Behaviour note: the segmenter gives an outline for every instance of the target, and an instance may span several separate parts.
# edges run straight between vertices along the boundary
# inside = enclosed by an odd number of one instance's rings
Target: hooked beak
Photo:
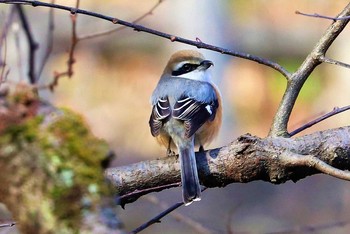
[[[200,63],[200,67],[201,67],[205,70],[214,65],[212,61],[208,60],[204,60]]]

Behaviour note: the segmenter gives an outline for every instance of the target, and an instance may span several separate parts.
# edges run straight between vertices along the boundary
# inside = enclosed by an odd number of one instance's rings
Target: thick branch
[[[346,127],[318,132],[300,137],[296,138],[260,138],[249,135],[243,135],[229,145],[219,148],[196,154],[200,179],[202,184],[207,187],[222,187],[232,183],[240,182],[244,183],[256,180],[261,180],[277,184],[285,182],[289,180],[296,181],[314,174],[320,173],[319,169],[326,173],[336,176],[338,172],[343,172],[342,176],[338,176],[343,179],[350,179],[349,172],[340,170],[350,169],[350,126]],[[117,189],[120,195],[128,194],[136,190],[144,190],[155,187],[178,182],[180,181],[180,169],[178,160],[175,156],[156,160],[142,162],[126,166],[107,169],[106,176],[113,184]],[[336,168],[341,169],[335,173],[323,168],[325,163]],[[134,198],[129,201],[135,200],[135,196]]]
[[[279,107],[276,113],[270,132],[270,136],[288,136],[287,129],[287,125],[293,108],[300,91],[304,84],[307,79],[316,67],[321,63],[327,51],[334,41],[346,26],[350,19],[335,21],[329,26],[324,34],[296,72],[292,74],[291,80],[288,81],[286,90],[282,99]],[[338,16],[338,18],[350,16],[350,3],[344,9]]]

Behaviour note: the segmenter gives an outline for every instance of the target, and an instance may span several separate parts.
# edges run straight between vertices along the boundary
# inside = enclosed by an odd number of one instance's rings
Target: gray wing
[[[175,104],[172,112],[172,116],[176,119],[184,121],[186,131],[185,136],[187,137],[191,137],[204,123],[208,121],[212,121],[215,117],[217,108],[219,107],[218,99],[216,98],[208,102],[198,101],[193,98],[183,95],[177,100]]]
[[[164,122],[166,122],[169,117],[171,113],[171,110],[169,101],[167,96],[166,96],[162,98],[158,98],[155,104],[152,109],[152,111],[149,122],[150,127],[152,136],[154,136],[154,137],[158,135],[162,126],[163,126]]]

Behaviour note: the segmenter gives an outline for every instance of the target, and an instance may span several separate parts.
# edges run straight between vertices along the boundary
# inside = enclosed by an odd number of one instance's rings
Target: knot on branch
[[[70,11],[71,14],[74,15],[77,13],[78,9],[76,8],[71,8]]]
[[[113,25],[114,24],[118,24],[119,20],[120,19],[114,18],[112,20]]]

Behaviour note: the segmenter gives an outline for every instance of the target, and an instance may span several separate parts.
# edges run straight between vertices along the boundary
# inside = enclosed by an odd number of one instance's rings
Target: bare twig
[[[35,59],[35,54],[38,47],[38,45],[34,39],[26,16],[23,10],[21,5],[17,5],[16,8],[26,36],[28,41],[29,47],[29,56],[28,63],[29,61],[28,72],[29,80],[31,84],[35,84],[37,80],[35,69],[36,64],[35,63],[36,57]]]
[[[186,224],[190,227],[197,233],[204,233],[202,234],[209,233],[213,233],[213,231],[209,229],[202,224],[194,220],[190,217],[183,215],[180,213],[173,210],[169,215],[171,216],[182,223]],[[145,199],[154,204],[161,207],[162,209],[166,209],[170,206],[164,202],[160,201],[157,197],[150,195],[149,196],[145,196]]]
[[[69,51],[69,57],[67,63],[67,70],[62,72],[55,72],[54,75],[53,80],[49,84],[43,85],[37,85],[33,88],[38,89],[45,89],[49,88],[52,92],[54,89],[58,84],[58,80],[62,77],[66,76],[71,77],[73,74],[73,65],[75,62],[74,55],[76,47],[80,41],[97,37],[105,35],[121,30],[126,27],[121,27],[116,29],[107,31],[105,32],[78,37],[76,30],[76,24],[77,10],[79,7],[79,2],[77,1],[76,7],[71,11],[72,13],[71,17],[72,23],[72,30],[71,45]],[[153,12],[164,0],[159,0],[157,4],[152,7],[149,11],[135,20],[137,22],[143,19],[147,16],[152,14]],[[49,8],[52,10],[55,8]],[[53,26],[52,24],[51,29]],[[51,3],[54,4],[54,2]]]
[[[7,223],[4,223],[0,224],[0,228],[11,227],[15,226],[16,224],[16,222],[11,222]]]
[[[158,186],[147,189],[139,189],[135,191],[122,195],[119,198],[120,204],[124,209],[125,204],[129,203],[136,200],[140,197],[151,192],[156,192],[169,188],[178,187],[182,184],[179,182],[175,183],[173,183],[161,186]]]
[[[2,44],[4,41],[8,33],[10,27],[13,21],[15,13],[16,7],[17,6],[12,6],[10,9],[9,13],[5,21],[0,37],[0,49],[2,45]],[[0,50],[1,52],[1,48]]]
[[[2,83],[6,81],[7,76],[9,73],[9,69],[6,70],[7,62],[7,42],[6,38],[11,24],[12,24],[14,18],[16,7],[17,6],[11,6],[10,10],[4,24],[0,37],[0,65],[1,69],[0,76],[0,87]],[[5,51],[2,53],[3,49]]]
[[[5,80],[6,79],[4,75],[5,73],[6,66],[7,52],[7,46],[6,37],[4,40],[3,46],[4,44],[4,57],[2,58],[3,64],[0,64],[1,68],[0,79],[0,87],[1,85]],[[0,45],[1,49],[2,47],[2,45]]]
[[[178,42],[186,44],[195,46],[199,48],[215,51],[220,53],[237,57],[245,59],[259,63],[265,65],[274,69],[280,73],[289,80],[291,78],[291,74],[282,66],[275,62],[253,55],[245,53],[230,50],[209,44],[205,43],[201,41],[191,40],[169,34],[158,31],[138,24],[134,24],[120,19],[89,11],[81,9],[69,7],[61,5],[42,2],[38,1],[24,0],[15,1],[7,0],[0,0],[0,3],[15,4],[22,4],[31,5],[35,7],[39,6],[44,7],[54,8],[68,11],[74,14],[82,14],[98,18],[109,21],[115,24],[119,24],[133,29],[138,32],[144,32],[164,38],[166,38],[173,42]]]
[[[344,67],[346,68],[350,68],[350,64],[345,63],[329,58],[326,57],[322,55],[323,56],[320,56],[319,60],[322,62],[331,64]]]
[[[350,19],[346,19],[333,22],[327,29],[319,41],[303,62],[296,72],[292,74],[291,79],[287,84],[287,87],[274,118],[270,131],[269,136],[279,136],[290,137],[287,131],[287,127],[289,120],[290,116],[299,93],[305,82],[310,75],[317,66],[322,63],[321,59],[326,53],[334,41],[346,26]],[[350,16],[350,2],[344,9],[337,17],[345,17]]]
[[[125,26],[122,26],[114,29],[108,30],[102,32],[85,35],[79,36],[78,40],[81,41],[83,40],[95,38],[111,34],[122,30],[128,27]],[[131,22],[134,23],[134,24],[139,22],[148,16],[153,14],[154,11],[161,3],[165,1],[166,0],[158,0],[158,2],[148,11],[144,14],[139,17],[133,21]]]
[[[71,32],[72,32],[71,38],[71,42],[68,54],[67,67],[66,71],[60,72],[54,72],[53,81],[48,84],[42,85],[38,85],[34,86],[34,89],[38,90],[42,89],[46,89],[48,88],[53,92],[55,88],[58,84],[59,79],[67,75],[70,79],[73,75],[73,66],[75,62],[74,54],[75,52],[76,47],[79,41],[78,39],[76,25],[77,19],[77,15],[74,10],[79,8],[80,1],[78,0],[76,2],[76,8],[72,8],[71,14],[72,28]],[[50,3],[54,5],[56,4],[52,3]],[[55,8],[51,8],[49,9],[53,9]]]
[[[350,16],[340,17],[334,17],[326,16],[315,13],[313,14],[303,13],[299,11],[295,11],[295,14],[297,14],[305,16],[319,18],[331,20],[337,21],[340,20],[346,20],[350,19]]]
[[[72,29],[71,46],[69,52],[68,67],[68,77],[70,78],[73,74],[73,64],[75,63],[74,54],[76,46],[77,46],[78,40],[76,27],[77,17],[78,15],[73,11],[71,11]],[[76,3],[76,9],[78,9],[79,8],[80,0],[77,0]]]
[[[290,136],[293,136],[308,128],[309,128],[314,125],[324,120],[337,114],[341,113],[350,109],[350,105],[349,105],[339,108],[340,107],[335,107],[332,111],[326,114],[321,116],[314,120],[309,122],[289,133]]]
[[[180,207],[185,203],[182,202],[178,202],[167,209],[161,213],[145,223],[140,226],[129,233],[135,234],[138,233],[152,225],[156,223],[159,223],[162,218],[170,213],[176,209]]]

